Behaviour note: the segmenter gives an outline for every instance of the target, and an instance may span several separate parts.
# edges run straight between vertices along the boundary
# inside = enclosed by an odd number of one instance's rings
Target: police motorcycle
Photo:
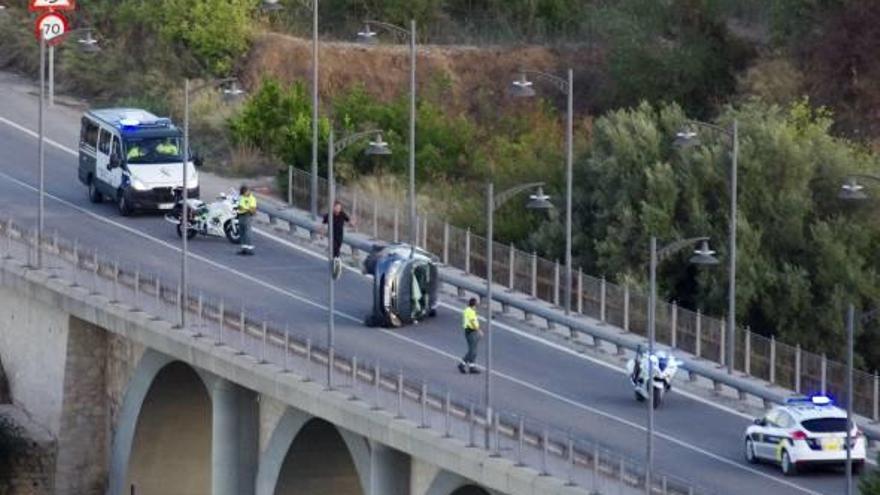
[[[438,303],[439,277],[436,257],[425,251],[407,244],[396,243],[388,245],[377,245],[366,258],[363,265],[363,273],[373,277],[373,305],[371,313],[366,316],[364,322],[367,327],[399,327],[410,324],[416,324],[423,319],[435,316]]]
[[[655,410],[661,404],[663,397],[672,387],[672,382],[679,367],[683,363],[670,354],[661,350],[649,355],[638,346],[635,357],[629,360],[626,367],[629,379],[634,391],[635,397],[640,403],[650,398],[650,391],[648,383],[648,375],[649,365],[653,368],[652,374],[654,391],[653,400],[653,406]]]
[[[238,196],[233,188],[229,192],[220,194],[217,201],[209,203],[193,198],[187,198],[187,206],[188,219],[186,231],[188,239],[192,239],[198,234],[215,237],[225,237],[230,243],[239,244],[241,239],[236,205],[238,201]],[[175,206],[165,217],[166,221],[175,224],[178,236],[183,236],[183,228],[181,220],[183,207],[182,188],[176,188],[174,192],[175,198]]]

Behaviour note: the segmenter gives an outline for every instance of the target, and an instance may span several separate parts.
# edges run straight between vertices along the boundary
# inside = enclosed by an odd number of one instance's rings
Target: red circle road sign
[[[29,0],[29,11],[34,12],[48,10],[75,10],[75,0]]]
[[[43,37],[48,45],[56,45],[62,41],[65,33],[68,31],[68,20],[59,12],[47,12],[37,18],[35,25],[35,36],[39,42]]]

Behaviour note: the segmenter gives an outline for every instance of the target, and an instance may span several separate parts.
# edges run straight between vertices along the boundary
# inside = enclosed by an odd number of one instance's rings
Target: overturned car
[[[365,317],[365,324],[370,327],[398,327],[420,321],[425,318],[435,316],[438,302],[439,277],[436,257],[425,251],[407,244],[398,243],[389,245],[378,246],[367,257],[364,262],[363,273],[373,276],[373,311]]]

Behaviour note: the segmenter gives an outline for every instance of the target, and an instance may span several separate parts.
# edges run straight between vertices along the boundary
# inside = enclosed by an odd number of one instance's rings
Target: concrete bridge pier
[[[212,392],[212,450],[211,455],[212,495],[253,495],[258,455],[258,408],[257,397],[255,393],[223,379],[216,379]]]

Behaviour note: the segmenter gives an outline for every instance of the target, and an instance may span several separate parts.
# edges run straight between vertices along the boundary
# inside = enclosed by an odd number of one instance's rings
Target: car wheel
[[[95,203],[101,203],[103,199],[102,194],[98,190],[94,180],[90,178],[88,182],[88,195],[90,202]]]
[[[759,461],[755,453],[754,443],[751,438],[747,438],[745,442],[745,457],[748,463],[755,464]]]
[[[119,213],[123,216],[130,216],[133,211],[127,199],[124,191],[120,190],[117,195],[117,206]]]
[[[783,451],[782,455],[781,466],[782,473],[786,476],[791,476],[797,474],[797,467],[795,463],[791,461],[788,451]]]

